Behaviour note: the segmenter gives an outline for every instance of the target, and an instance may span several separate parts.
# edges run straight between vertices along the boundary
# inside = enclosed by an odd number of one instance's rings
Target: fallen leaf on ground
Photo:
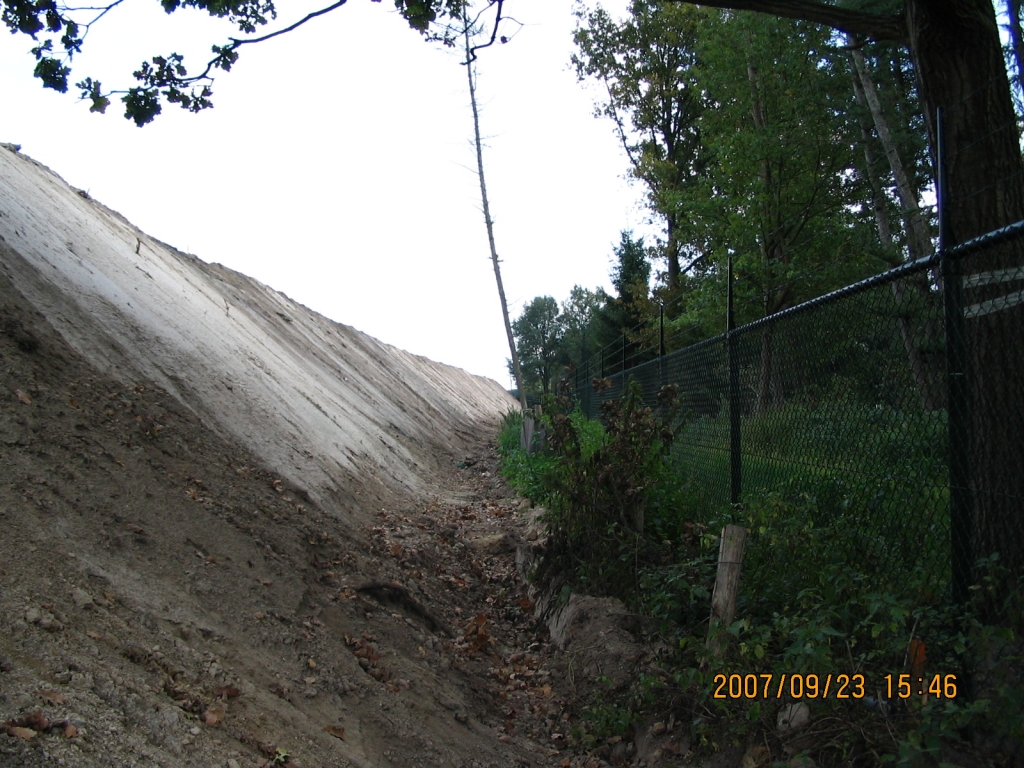
[[[19,400],[23,403],[27,405],[32,403],[32,398],[26,393],[19,389],[15,390],[15,394]]]
[[[6,730],[12,735],[25,740],[29,740],[35,737],[38,733],[34,730],[29,728],[16,726],[10,726]]]
[[[757,745],[748,750],[742,759],[741,764],[742,768],[757,768],[762,765],[768,765],[771,761],[771,754],[767,747],[761,745]]]
[[[78,734],[78,729],[73,725],[69,723],[66,723],[64,729],[64,734],[66,738],[75,738]]]
[[[237,698],[240,694],[240,690],[236,687],[232,685],[217,688],[214,692],[214,697]]]
[[[345,727],[339,726],[330,725],[325,727],[325,731],[331,735],[339,739],[344,740]]]
[[[25,726],[38,731],[44,731],[50,728],[50,722],[40,710],[34,712],[19,719],[15,724],[21,726]]]
[[[39,696],[43,698],[47,702],[54,705],[62,704],[67,702],[68,698],[64,695],[52,690],[46,689],[42,689],[37,692]]]

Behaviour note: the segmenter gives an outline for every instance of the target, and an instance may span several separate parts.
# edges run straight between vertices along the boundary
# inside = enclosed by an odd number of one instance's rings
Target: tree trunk
[[[895,282],[891,285],[897,306],[897,324],[910,365],[912,376],[920,394],[922,407],[928,411],[942,410],[947,406],[940,338],[941,329],[937,327],[936,297],[929,287],[926,274],[918,274]],[[856,71],[853,78],[855,96],[859,104],[869,112],[884,149],[899,190],[908,239],[918,244],[910,248],[911,258],[932,254],[931,241],[917,202],[917,192],[912,187],[892,138],[862,54],[858,48],[854,52]],[[865,161],[865,175],[871,191],[874,212],[880,239],[891,268],[903,262],[892,236],[883,189],[876,170],[878,162],[873,149],[869,123],[864,118],[860,123]],[[870,101],[865,93],[869,87],[874,97]],[[915,314],[922,316],[919,322],[914,322]]]
[[[889,163],[896,185],[908,241],[911,259],[921,258],[933,254],[933,248],[927,224],[919,207],[917,193],[910,181],[896,144],[893,139],[876,90],[862,52],[859,48],[853,47],[852,54],[860,86],[857,95],[869,109],[878,136]]]
[[[1016,123],[993,7],[988,0],[907,0],[907,18],[912,54],[918,74],[923,107],[932,115],[937,107],[944,107],[948,193],[943,203],[948,220],[949,244],[955,244],[1024,218],[1024,179]],[[1020,375],[1024,368],[1024,303],[965,319],[971,423],[969,448],[973,554],[976,558],[999,552],[1002,564],[1018,576],[1024,569],[1024,416]],[[1024,268],[1024,245],[1018,240],[1008,245],[991,248],[964,261],[965,274]],[[993,283],[965,291],[968,306],[1009,294],[1018,283]],[[991,619],[998,609],[989,605]]]
[[[482,141],[479,123],[479,112],[475,94],[476,90],[470,43],[470,27],[466,19],[465,40],[467,58],[466,65],[474,128],[474,138],[483,212],[488,239],[490,254],[493,265],[504,323],[507,336],[519,401],[523,410],[527,410],[527,404],[521,368],[509,315],[500,268],[500,263],[496,249],[492,220],[489,210],[489,200],[486,188],[482,151]]]
[[[665,247],[665,255],[667,263],[667,286],[670,297],[675,298],[678,294],[680,284],[681,270],[679,259],[679,243],[677,237],[677,214],[673,212],[666,214],[666,221],[667,241]]]

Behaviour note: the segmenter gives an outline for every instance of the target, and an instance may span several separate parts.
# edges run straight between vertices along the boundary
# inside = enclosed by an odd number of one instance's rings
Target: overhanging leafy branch
[[[337,0],[332,4],[308,14],[286,27],[258,37],[230,38],[226,44],[211,46],[213,56],[198,74],[190,75],[181,54],[158,55],[143,63],[132,73],[139,85],[123,90],[104,90],[100,81],[87,77],[76,84],[82,99],[91,102],[90,111],[104,113],[114,95],[121,95],[126,117],[141,127],[151,122],[162,110],[162,102],[175,104],[193,113],[212,107],[212,87],[216,70],[228,71],[237,62],[241,46],[267,41],[292,31],[312,20],[340,8],[348,0]],[[2,0],[2,20],[13,34],[23,33],[38,41],[40,33],[49,35],[30,51],[37,60],[33,75],[42,81],[43,86],[64,93],[68,90],[72,58],[81,51],[89,29],[123,0],[100,6],[70,6],[51,0]],[[211,16],[229,19],[242,33],[251,34],[278,16],[273,0],[160,0],[167,14],[186,6],[206,10]],[[395,6],[411,27],[430,39],[454,45],[455,35],[443,24],[434,32],[438,19],[460,19],[465,0],[395,0]],[[74,15],[94,11],[95,16],[86,22],[78,21]]]

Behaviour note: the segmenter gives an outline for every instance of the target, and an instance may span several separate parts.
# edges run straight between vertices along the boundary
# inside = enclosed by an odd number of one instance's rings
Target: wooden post
[[[535,424],[533,415],[528,411],[524,414],[521,432],[521,449],[528,454],[531,453]]]
[[[712,609],[709,631],[709,648],[718,656],[724,651],[724,643],[711,641],[711,635],[718,626],[730,626],[735,617],[736,600],[745,545],[746,531],[742,526],[728,525],[723,530],[720,542],[720,550],[716,580],[711,602]]]

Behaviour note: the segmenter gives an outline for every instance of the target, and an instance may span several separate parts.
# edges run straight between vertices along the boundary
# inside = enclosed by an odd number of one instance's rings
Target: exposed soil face
[[[249,279],[127,234],[130,224],[53,180],[47,171],[0,148],[8,170],[0,183],[0,766],[466,766],[599,765],[565,753],[568,715],[584,681],[605,670],[592,658],[602,630],[555,644],[535,618],[533,601],[516,567],[516,545],[538,536],[532,513],[499,479],[493,442],[498,416],[511,400],[491,382],[411,356],[325,320]],[[193,292],[189,301],[229,305],[218,320],[189,320],[166,296],[140,306],[128,292],[181,268]],[[117,272],[88,233],[95,230],[139,257],[152,244],[156,256]],[[615,677],[626,679],[635,654],[617,655]],[[58,202],[69,194],[74,214],[60,220]],[[74,267],[59,249],[79,250]],[[110,295],[134,300],[115,307]]]
[[[466,450],[433,456],[448,471],[432,476],[427,492],[361,500],[370,522],[356,526],[318,507],[239,444],[214,433],[170,395],[146,381],[129,387],[102,374],[66,345],[1,274],[0,425],[4,471],[0,486],[0,576],[4,585],[0,603],[0,718],[37,732],[0,736],[0,763],[7,765],[254,765],[287,752],[300,765],[540,765],[546,752],[505,725],[516,717],[502,697],[517,669],[524,674],[523,699],[554,711],[559,702],[536,652],[544,648],[514,569],[514,530],[519,508],[494,475],[494,455],[482,439]]]

